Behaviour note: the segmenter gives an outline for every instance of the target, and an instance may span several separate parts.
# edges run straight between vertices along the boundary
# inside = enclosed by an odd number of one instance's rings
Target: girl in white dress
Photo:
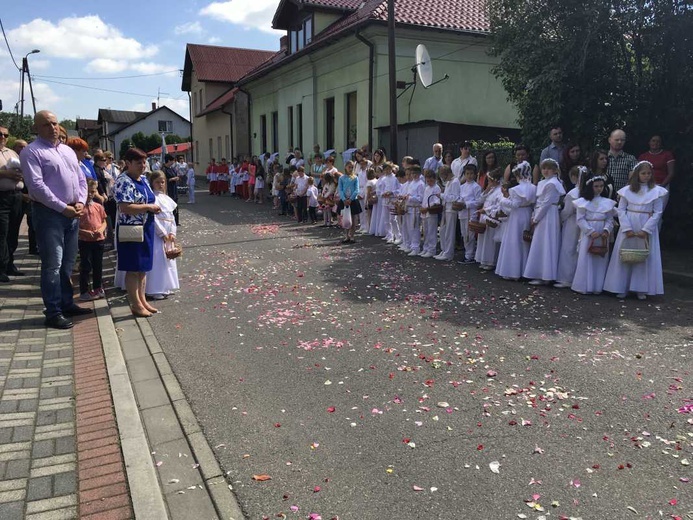
[[[501,210],[508,216],[508,220],[503,224],[503,234],[495,273],[505,279],[517,281],[523,275],[529,252],[529,243],[523,240],[523,232],[529,229],[531,221],[533,205],[536,197],[536,188],[531,181],[532,169],[528,161],[522,161],[512,169],[512,174],[518,184],[503,193],[504,197],[500,201]]]
[[[556,288],[570,288],[574,277],[577,264],[579,231],[576,218],[576,206],[572,203],[580,197],[580,187],[584,181],[588,171],[585,166],[575,166],[569,171],[569,176],[575,187],[568,192],[564,199],[564,207],[560,213],[560,217],[562,226],[561,245],[559,256],[557,277],[554,286]]]
[[[452,205],[460,198],[460,182],[453,174],[450,166],[442,165],[438,172],[441,179],[444,183],[444,190],[442,195],[445,208],[444,209],[443,219],[440,226],[440,240],[441,252],[433,258],[437,260],[450,261],[454,258],[456,234],[457,216],[457,211],[453,209]]]
[[[157,171],[150,173],[149,180],[156,197],[156,205],[161,208],[161,212],[155,216],[155,233],[153,249],[153,268],[147,275],[145,294],[149,297],[156,300],[165,299],[172,292],[179,289],[179,283],[176,260],[169,260],[165,253],[166,244],[174,241],[177,230],[173,213],[177,206],[176,202],[166,194],[166,179],[164,173]]]
[[[584,182],[580,192],[581,198],[573,202],[576,209],[576,222],[580,229],[579,250],[575,274],[571,287],[573,291],[583,294],[601,294],[609,261],[608,251],[609,237],[612,231],[615,212],[615,201],[601,196],[605,189],[606,176],[600,175],[593,175]],[[596,254],[589,249],[592,244],[604,246],[604,255]]]
[[[653,182],[652,164],[647,161],[637,163],[630,177],[629,184],[617,192],[620,197],[618,208],[618,214],[620,226],[607,272],[604,290],[617,294],[617,298],[625,298],[629,292],[635,292],[640,300],[645,300],[647,295],[664,294],[662,268],[658,226],[663,210],[663,201],[667,191]],[[629,249],[642,249],[645,245],[649,245],[649,254],[644,262],[635,264],[621,262],[619,251],[623,247]]]
[[[496,234],[500,231],[499,222],[496,217],[500,209],[500,202],[503,196],[500,184],[503,172],[499,169],[487,172],[486,177],[487,187],[482,196],[483,206],[479,213],[479,220],[487,224],[486,231],[478,236],[475,260],[480,264],[480,268],[484,270],[491,270],[495,268],[497,260],[500,244],[496,239]],[[495,224],[494,228],[488,223]]]
[[[421,217],[424,239],[422,250],[420,256],[427,258],[435,257],[437,251],[438,237],[438,213],[433,214],[428,212],[429,206],[441,203],[441,190],[437,183],[437,177],[435,172],[428,170],[425,175],[426,189],[425,187],[421,209]]]
[[[549,158],[541,162],[540,169],[543,179],[538,183],[536,191],[536,202],[531,223],[533,234],[526,266],[523,275],[530,280],[530,285],[545,285],[557,279],[558,260],[560,249],[561,231],[558,205],[561,197],[566,194],[563,185],[558,178],[560,167],[556,160]]]

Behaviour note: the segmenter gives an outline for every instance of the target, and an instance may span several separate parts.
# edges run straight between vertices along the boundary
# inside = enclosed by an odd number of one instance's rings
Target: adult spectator
[[[322,154],[318,152],[313,156],[311,169],[310,170],[310,175],[313,179],[316,187],[320,188],[322,184],[322,178],[325,167],[324,159]]]
[[[313,151],[309,154],[308,161],[309,167],[310,165],[311,169],[315,161],[316,156],[319,155],[323,157],[324,159],[324,154],[321,153],[321,149],[320,145],[316,143],[313,148]]]
[[[661,136],[657,135],[653,135],[649,141],[649,150],[638,157],[638,161],[647,161],[652,164],[655,183],[667,189],[675,174],[675,158],[672,152],[663,149],[663,144]]]
[[[83,211],[87,196],[87,184],[75,154],[69,147],[60,142],[58,118],[51,111],[41,110],[34,117],[34,130],[39,136],[21,152],[20,159],[25,182],[32,201],[33,220],[41,262],[41,291],[45,307],[46,325],[57,329],[69,329],[74,325],[69,318],[73,316],[92,313],[91,309],[82,308],[74,304],[71,277],[77,251],[79,219]]]
[[[28,195],[28,190],[25,184],[22,190],[22,215],[26,215],[27,219],[29,250],[29,254],[34,255],[38,255],[38,250],[36,242],[36,237],[33,225],[31,206],[31,201]],[[22,150],[28,146],[28,142],[22,139],[16,139],[12,148],[18,157]]]
[[[117,234],[117,269],[125,272],[125,285],[132,314],[139,317],[149,317],[158,310],[147,303],[145,294],[146,274],[152,269],[155,226],[154,225],[154,215],[159,213],[160,209],[155,203],[155,196],[144,173],[147,160],[146,153],[137,148],[130,148],[125,154],[126,171],[116,181],[114,192],[119,211]],[[140,230],[142,235],[134,237]]]
[[[510,183],[512,169],[519,164],[526,161],[529,164],[531,164],[530,157],[530,153],[529,149],[526,145],[522,144],[516,144],[513,150],[513,159],[509,165],[506,168],[504,172],[504,183]]]
[[[560,166],[560,179],[562,182],[566,191],[567,192],[573,189],[575,186],[570,179],[569,171],[575,166],[583,166],[585,163],[580,145],[575,143],[568,143],[564,148],[562,157],[559,162]]]
[[[553,125],[550,129],[549,134],[550,144],[541,151],[539,163],[533,168],[533,182],[536,186],[541,178],[539,166],[543,160],[549,158],[553,159],[560,164],[562,160],[565,151],[565,147],[563,141],[563,133],[562,128],[558,125]]]
[[[478,175],[477,182],[484,191],[487,186],[487,177],[488,173],[500,167],[499,166],[497,156],[494,151],[485,151],[482,156],[482,160]]]
[[[623,150],[626,142],[626,134],[623,130],[617,129],[611,132],[608,140],[609,146],[607,172],[614,180],[614,186],[616,193],[628,183],[629,176],[636,164],[636,158]]]
[[[297,169],[302,166],[305,166],[305,161],[302,155],[302,153],[300,149],[296,148],[293,153],[294,157],[290,160],[290,166],[294,166]]]
[[[88,152],[88,144],[80,138],[71,137],[73,138],[68,138],[66,143],[75,153],[79,162],[79,166],[86,179],[98,180],[92,164],[87,158]]]
[[[478,162],[471,154],[471,143],[465,141],[460,144],[460,156],[454,160],[450,166],[454,177],[459,180],[462,179],[464,168],[467,164],[472,164],[478,167]]]
[[[164,158],[165,161],[162,170],[166,176],[167,186],[167,195],[177,203],[178,203],[178,195],[177,184],[179,179],[178,168],[174,165],[175,159],[171,154],[166,154]],[[177,207],[173,212],[176,225],[179,226],[179,215]]]
[[[97,186],[97,193],[94,197],[95,201],[105,206],[108,199],[109,184],[110,174],[106,172],[107,160],[104,154],[96,152],[93,158],[94,164],[94,171],[96,176]]]
[[[187,174],[188,169],[188,165],[183,155],[178,155],[176,161],[175,165],[179,179],[185,179]]]
[[[433,155],[426,160],[424,164],[423,170],[431,170],[437,172],[438,168],[442,163],[442,158],[443,146],[439,143],[435,143],[433,146]]]
[[[17,249],[20,224],[23,217],[22,206],[22,190],[24,186],[21,170],[19,166],[19,157],[17,153],[6,146],[9,133],[8,128],[0,126],[0,282],[6,283],[11,281],[9,276],[24,276],[14,265],[14,254]]]
[[[598,149],[591,154],[588,166],[590,171],[593,176],[604,176],[606,179],[604,189],[601,196],[605,198],[609,198],[616,201],[616,192],[614,188],[614,182],[612,177],[607,173],[608,163],[608,152],[604,150]]]
[[[387,160],[385,152],[382,148],[378,148],[373,152],[373,156],[372,167],[377,171],[382,168],[385,164]]]

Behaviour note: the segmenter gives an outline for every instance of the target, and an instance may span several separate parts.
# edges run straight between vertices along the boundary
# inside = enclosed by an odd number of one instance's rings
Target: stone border
[[[118,428],[135,517],[150,520],[167,520],[168,516],[164,500],[152,458],[148,448],[148,443],[119,341],[107,302],[103,300],[96,300],[94,304],[109,378]]]

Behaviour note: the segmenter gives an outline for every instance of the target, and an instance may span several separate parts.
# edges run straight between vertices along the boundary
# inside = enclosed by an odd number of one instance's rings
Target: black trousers
[[[298,196],[296,200],[297,221],[300,222],[307,220],[307,196]]]
[[[22,207],[22,195],[20,191],[10,191],[6,192],[0,192],[0,274],[6,274],[8,270],[14,268],[14,254],[17,248],[18,244],[19,229],[23,218]]]
[[[311,222],[315,223],[317,220],[317,207],[309,207],[308,210],[309,215]]]
[[[78,246],[80,257],[80,295],[89,292],[89,278],[91,273],[93,278],[93,290],[102,289],[104,240],[92,242],[84,241],[79,240]]]

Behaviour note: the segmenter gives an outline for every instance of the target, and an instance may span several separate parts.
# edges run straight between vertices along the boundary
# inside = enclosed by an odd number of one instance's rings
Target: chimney
[[[280,51],[282,51],[286,53],[289,49],[289,39],[288,35],[283,35],[285,36],[280,37]]]
[[[152,111],[155,110],[156,110],[157,106],[156,107],[156,102],[152,101],[151,106]]]

